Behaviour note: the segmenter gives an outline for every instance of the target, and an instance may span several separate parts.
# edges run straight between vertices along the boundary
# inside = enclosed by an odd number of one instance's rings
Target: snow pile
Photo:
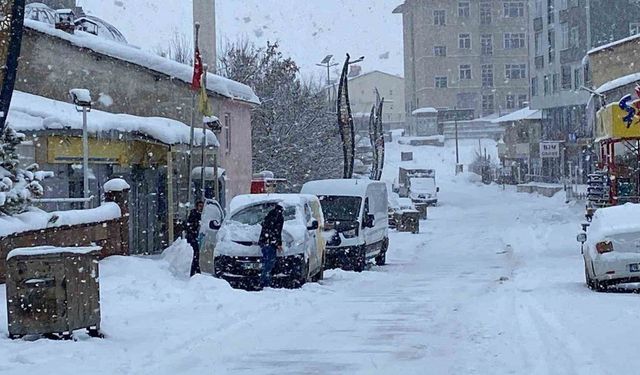
[[[103,187],[105,192],[121,192],[130,189],[130,185],[123,179],[118,178],[114,178],[106,182]]]
[[[17,131],[40,131],[54,129],[65,129],[82,130],[82,115],[77,112],[76,108],[73,104],[58,101],[38,96],[16,91],[13,96],[9,113],[9,121]],[[147,118],[124,114],[114,114],[93,109],[88,116],[88,131],[92,134],[115,131],[144,135],[169,145],[182,144],[188,144],[190,139],[190,127],[182,122],[164,118],[154,117]],[[218,140],[212,131],[206,130],[206,144],[212,146],[219,146]],[[199,134],[194,140],[195,145],[201,145],[201,130]]]
[[[178,239],[169,247],[163,251],[162,258],[168,265],[169,270],[173,276],[179,279],[188,279],[190,275],[190,271],[193,255],[193,249],[185,239]]]
[[[17,248],[9,252],[6,259],[8,260],[14,257],[21,256],[34,256],[38,255],[59,254],[63,253],[82,254],[82,255],[87,254],[94,252],[98,252],[102,250],[101,246],[79,247],[65,247],[43,246],[38,247]]]
[[[70,226],[83,224],[104,222],[122,217],[119,205],[110,201],[96,208],[85,210],[74,210],[53,212],[49,213],[38,209],[34,209],[24,213],[12,216],[0,216],[0,237],[8,236],[12,234],[44,229],[54,227]]]
[[[56,29],[48,24],[26,19],[24,25],[33,30],[68,41],[77,47],[86,48],[101,54],[129,62],[178,79],[187,83],[191,83],[193,76],[193,68],[191,67],[134,47],[98,37],[92,34],[80,31],[71,34]],[[260,104],[260,101],[251,88],[245,85],[214,74],[208,73],[207,78],[207,89],[222,96],[255,104]]]

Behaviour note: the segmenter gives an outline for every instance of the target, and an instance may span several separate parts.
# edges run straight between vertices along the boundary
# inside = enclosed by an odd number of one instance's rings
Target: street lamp
[[[331,67],[334,67],[340,65],[337,63],[332,63],[331,61],[333,57],[333,55],[328,55],[319,63],[315,65],[322,67],[326,67],[327,73],[327,84],[328,100],[330,103],[331,99],[331,90],[330,88],[331,84],[330,71]]]
[[[84,205],[85,209],[90,208],[89,201],[90,193],[88,177],[89,161],[88,131],[87,120],[87,113],[91,111],[92,101],[90,91],[86,89],[73,89],[68,92],[72,102],[75,106],[78,112],[82,112],[83,116],[82,144],[83,148],[83,196],[85,199]]]

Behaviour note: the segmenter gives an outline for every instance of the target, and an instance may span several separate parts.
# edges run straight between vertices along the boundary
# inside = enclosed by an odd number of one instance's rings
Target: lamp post
[[[87,113],[91,111],[92,101],[90,91],[85,89],[73,89],[69,91],[70,97],[78,112],[82,112],[83,116],[82,142],[83,154],[83,197],[85,198],[84,207],[86,209],[90,208],[90,203],[89,199],[90,195],[88,169],[89,171],[89,157],[88,134],[88,128]]]
[[[340,65],[337,63],[331,63],[331,61],[333,57],[333,55],[327,55],[320,63],[316,64],[317,66],[322,67],[326,67],[327,73],[327,84],[328,102],[331,102],[331,87],[330,68],[333,67]]]
[[[459,152],[458,131],[458,116],[457,107],[454,107],[454,118],[455,136],[455,140],[456,160],[456,175],[461,172],[460,169],[459,156]]]

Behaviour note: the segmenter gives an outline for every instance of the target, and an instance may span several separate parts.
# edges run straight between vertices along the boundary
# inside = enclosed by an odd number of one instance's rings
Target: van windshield
[[[268,213],[274,208],[277,203],[275,202],[269,202],[250,206],[243,209],[233,215],[230,220],[248,225],[256,225],[261,224]],[[290,206],[285,208],[283,213],[285,221],[295,220],[296,216],[296,211],[295,207]]]
[[[410,181],[411,190],[417,192],[436,192],[436,186],[435,179],[431,178],[412,178]]]
[[[326,221],[358,221],[360,210],[362,199],[359,197],[335,196],[320,196],[319,199],[321,203],[323,213]]]

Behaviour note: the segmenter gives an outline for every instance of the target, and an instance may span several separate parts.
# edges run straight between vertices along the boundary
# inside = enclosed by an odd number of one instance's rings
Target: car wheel
[[[301,287],[308,281],[309,277],[309,260],[305,261],[303,260],[304,263],[300,274],[298,275],[294,275],[292,278],[290,287],[293,289],[299,288]]]
[[[361,272],[365,270],[367,262],[366,255],[366,248],[364,245],[355,260],[354,269],[355,272]]]
[[[379,254],[375,259],[376,265],[380,266],[384,266],[386,263],[386,251],[381,251]]]
[[[588,272],[588,269],[585,263],[585,278],[586,284],[589,289],[593,290],[595,286]]]

